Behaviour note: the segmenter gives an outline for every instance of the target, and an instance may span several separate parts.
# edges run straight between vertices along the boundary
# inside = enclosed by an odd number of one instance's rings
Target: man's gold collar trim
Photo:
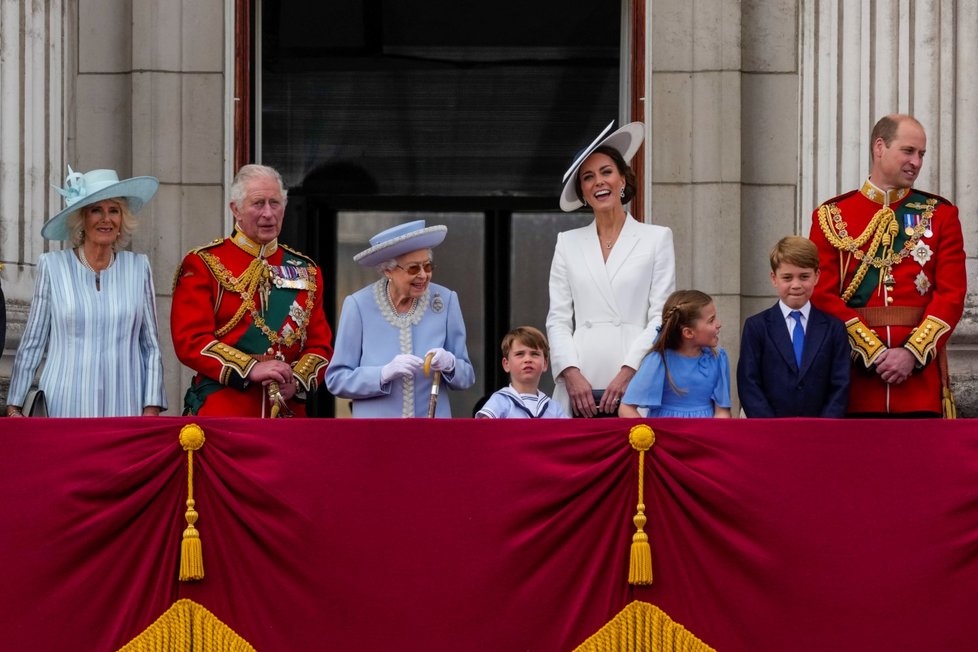
[[[263,245],[254,241],[242,232],[236,228],[231,238],[232,242],[244,251],[255,257],[266,258],[274,254],[278,247],[277,239]]]
[[[876,203],[886,206],[902,201],[910,192],[910,188],[900,188],[888,190],[881,189],[867,179],[860,189],[860,193],[867,198]]]

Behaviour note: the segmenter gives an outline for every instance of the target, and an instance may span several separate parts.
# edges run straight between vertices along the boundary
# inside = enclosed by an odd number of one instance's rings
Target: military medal
[[[919,222],[919,216],[909,213],[903,215],[904,220],[905,232],[907,236],[912,236],[914,232],[916,224]]]

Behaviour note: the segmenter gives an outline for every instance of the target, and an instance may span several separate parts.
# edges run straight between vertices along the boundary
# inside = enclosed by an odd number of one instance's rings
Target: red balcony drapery
[[[0,640],[6,649],[117,649],[136,636],[181,597],[197,601],[261,651],[331,649],[570,650],[636,598],[654,604],[717,650],[973,649],[978,627],[971,615],[978,589],[978,429],[971,421],[649,420],[657,440],[647,459],[645,481],[654,577],[652,587],[628,587],[627,578],[637,479],[637,455],[626,442],[631,420],[560,421],[416,420],[291,420],[197,419],[208,439],[195,458],[194,483],[206,576],[197,584],[176,581],[186,496],[186,456],[177,441],[184,418],[0,421],[4,451],[0,459]]]

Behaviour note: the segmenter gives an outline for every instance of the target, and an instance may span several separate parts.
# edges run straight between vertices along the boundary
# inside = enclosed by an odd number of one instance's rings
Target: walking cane
[[[431,392],[428,411],[428,418],[434,418],[435,415],[441,377],[441,372],[435,369],[433,376]],[[433,351],[426,356],[424,364],[424,373],[426,377],[430,375],[431,369],[431,361],[434,356]]]

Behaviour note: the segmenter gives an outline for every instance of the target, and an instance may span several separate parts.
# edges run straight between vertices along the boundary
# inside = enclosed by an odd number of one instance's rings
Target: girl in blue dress
[[[637,408],[647,408],[649,417],[731,417],[730,404],[729,364],[726,352],[718,345],[721,323],[717,316],[715,304],[709,295],[695,290],[675,291],[669,296],[663,308],[661,331],[628,387],[619,410],[620,417],[641,417]]]

